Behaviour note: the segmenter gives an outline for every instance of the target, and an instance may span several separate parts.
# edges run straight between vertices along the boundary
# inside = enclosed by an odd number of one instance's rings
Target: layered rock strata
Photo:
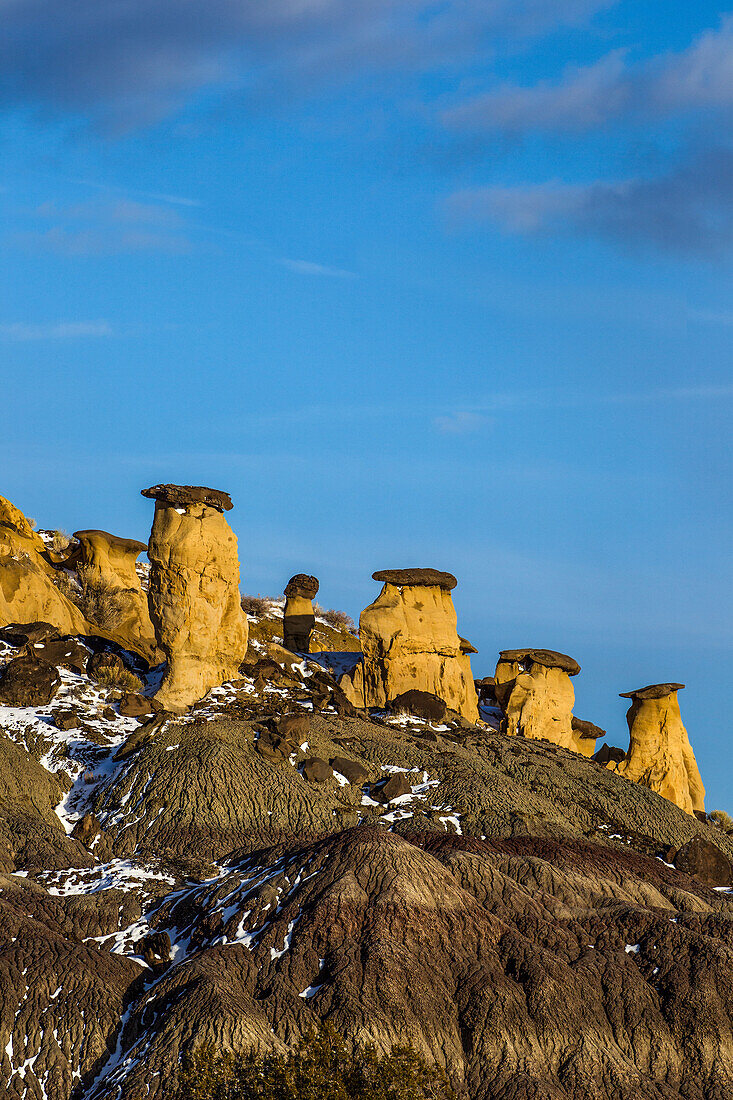
[[[687,732],[682,722],[677,692],[685,686],[678,683],[665,683],[637,689],[619,696],[632,701],[626,716],[630,735],[629,749],[625,759],[616,767],[620,774],[655,791],[675,804],[689,814],[704,813],[705,790]]]
[[[313,575],[297,574],[290,579],[284,591],[286,599],[283,618],[284,645],[286,649],[298,653],[306,653],[310,651],[311,634],[315,625],[315,617],[313,601],[319,590],[319,582]]]
[[[158,645],[166,655],[168,668],[157,699],[167,710],[182,710],[204,696],[212,687],[236,676],[247,649],[247,621],[240,604],[237,540],[222,513],[232,507],[228,494],[203,487],[159,485],[143,491],[142,495],[156,499],[155,512],[148,552],[151,565],[148,603]]]
[[[412,689],[433,694],[471,722],[478,719],[477,696],[465,641],[457,634],[457,618],[451,595],[457,582],[454,575],[431,569],[382,570],[373,574],[373,579],[384,582],[378,598],[361,613],[359,630],[363,660],[341,683],[351,702],[360,707],[382,707],[405,692]]]
[[[495,674],[495,694],[506,716],[506,733],[532,739],[544,739],[566,748],[578,751],[579,738],[573,728],[574,689],[570,677],[580,672],[580,665],[572,658],[555,650],[529,649],[502,650]]]

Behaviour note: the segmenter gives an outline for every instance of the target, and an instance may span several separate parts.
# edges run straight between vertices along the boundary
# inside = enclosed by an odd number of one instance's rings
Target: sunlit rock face
[[[655,791],[689,813],[704,812],[705,791],[687,732],[682,722],[677,692],[685,686],[676,682],[650,686],[625,693],[621,697],[633,700],[626,716],[630,734],[630,744],[626,758],[616,768],[620,774]]]
[[[148,602],[158,644],[167,657],[168,669],[157,698],[167,710],[181,710],[201,698],[214,686],[235,677],[246,652],[248,635],[247,621],[240,604],[237,540],[222,513],[233,506],[226,493],[198,486],[160,485],[143,491],[143,495],[156,499],[155,513],[148,550],[151,566]]]
[[[495,675],[497,698],[505,713],[507,734],[533,739],[543,739],[578,752],[578,739],[572,725],[572,711],[575,699],[574,690],[570,677],[581,671],[578,662],[566,655],[556,651],[528,648],[501,652]]]
[[[452,575],[431,569],[383,570],[372,575],[374,579],[383,582],[383,588],[376,600],[363,611],[360,617],[359,632],[364,661],[343,684],[348,697],[357,706],[380,707],[407,691],[415,689],[436,695],[465,718],[474,721],[478,718],[477,696],[470,665],[470,657],[457,631],[457,618],[451,595],[457,581]]]

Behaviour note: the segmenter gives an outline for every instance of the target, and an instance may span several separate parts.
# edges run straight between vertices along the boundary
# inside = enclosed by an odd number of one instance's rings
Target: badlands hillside
[[[361,615],[358,634],[343,615],[319,611],[317,578],[304,573],[289,579],[281,600],[241,597],[237,542],[227,522],[228,494],[203,487],[163,485],[143,490],[156,503],[149,546],[101,531],[39,532],[17,507],[0,497],[0,1096],[18,1100],[132,1100],[171,1097],[182,1056],[209,1043],[225,1049],[287,1050],[320,1019],[384,1052],[405,1041],[446,1071],[458,1096],[472,1100],[729,1100],[733,1095],[733,841],[724,815],[706,816],[703,785],[681,717],[677,684],[629,686],[629,744],[610,748],[589,717],[573,715],[575,658],[539,648],[505,649],[492,676],[475,683],[453,606],[451,574],[423,567],[375,572],[375,600]]]

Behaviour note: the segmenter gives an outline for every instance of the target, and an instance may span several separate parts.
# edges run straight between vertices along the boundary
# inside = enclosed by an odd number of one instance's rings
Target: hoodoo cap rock
[[[577,661],[568,655],[556,651],[529,648],[500,651],[500,661],[513,662],[529,659],[535,663],[550,668],[559,668],[571,676],[577,675],[580,671],[581,667]]]
[[[183,506],[193,504],[203,504],[214,508],[221,512],[231,510],[233,505],[229,494],[223,491],[203,486],[177,485],[171,484],[160,484],[140,491],[142,496],[175,506]]]
[[[438,587],[451,591],[458,583],[456,577],[449,573],[430,568],[408,568],[406,569],[381,570],[373,573],[372,577],[375,581],[400,586],[425,586]]]
[[[620,697],[624,698],[646,700],[663,698],[679,690],[684,689],[685,685],[680,683],[666,683],[662,684],[651,685],[625,693],[620,693]]]
[[[295,596],[299,594],[307,598],[314,599],[319,590],[319,581],[315,576],[303,574],[297,574],[290,579],[284,590],[284,595],[287,597]]]
[[[113,547],[125,553],[141,552],[147,549],[147,545],[137,540],[123,538],[101,530],[90,529],[73,532],[73,537],[83,543],[105,543],[111,548]]]

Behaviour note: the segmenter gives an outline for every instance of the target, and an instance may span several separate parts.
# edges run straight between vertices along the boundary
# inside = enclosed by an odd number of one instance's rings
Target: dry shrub
[[[61,553],[66,550],[67,550],[71,542],[71,538],[68,533],[59,529],[52,532],[52,550],[57,553]]]
[[[351,617],[345,612],[334,609],[322,610],[319,613],[324,620],[335,629],[350,632],[355,632],[355,625]]]
[[[139,678],[127,668],[120,668],[114,665],[103,665],[96,670],[94,674],[95,681],[102,686],[138,693],[142,691],[143,685]]]
[[[80,589],[78,584],[72,575],[64,569],[60,569],[53,577],[53,582],[57,589],[69,600],[77,606],[80,594]]]
[[[89,566],[82,566],[77,570],[78,590],[76,597],[71,597],[90,623],[107,630],[114,630],[121,623],[129,609],[129,599],[125,590],[114,586],[96,570]]]
[[[733,837],[733,817],[732,817],[724,811],[715,810],[708,815],[711,821],[713,822],[727,834]]]
[[[263,617],[269,612],[271,605],[271,599],[267,597],[247,595],[241,595],[241,602],[242,610],[247,614],[256,617]]]

